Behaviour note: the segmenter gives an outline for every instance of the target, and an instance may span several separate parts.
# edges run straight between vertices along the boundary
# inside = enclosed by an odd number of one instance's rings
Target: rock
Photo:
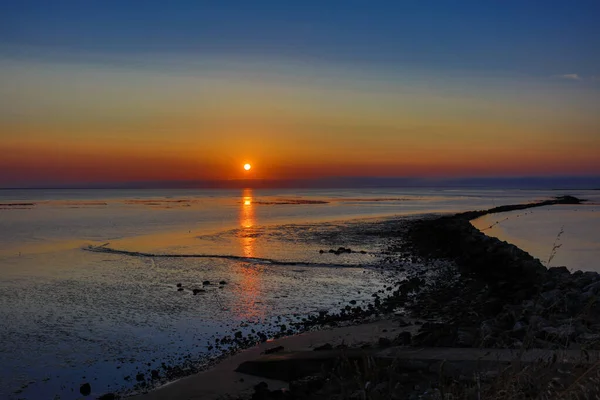
[[[136,375],[136,381],[140,382],[145,380],[144,374],[142,373],[140,373]]]
[[[279,352],[284,350],[284,347],[282,346],[277,346],[275,347],[269,348],[264,351],[264,354],[271,354]]]
[[[294,398],[304,398],[309,396],[318,390],[322,388],[326,381],[324,377],[318,376],[308,376],[303,378],[290,382],[289,387],[291,393],[293,394]]]
[[[511,336],[514,338],[518,339],[519,341],[523,341],[527,333],[527,325],[521,321],[517,321],[514,325],[512,329]]]
[[[182,291],[185,290],[181,287],[180,287],[176,290],[178,291]]]
[[[177,285],[175,285],[179,288],[183,286],[182,285],[181,283],[177,283]]]
[[[582,290],[582,292],[589,292],[594,295],[598,294],[598,293],[600,290],[600,282],[595,282],[585,286]]]
[[[159,372],[158,370],[151,370],[151,377],[154,381],[154,379],[158,379],[160,377]]]
[[[80,393],[84,396],[89,396],[91,393],[91,386],[89,383],[85,383],[80,386]]]
[[[562,293],[559,289],[554,289],[549,291],[541,293],[540,296],[544,301],[545,302],[549,304],[553,304],[558,302]]]
[[[193,294],[196,295],[200,293],[204,293],[207,291],[203,289],[194,288],[196,289],[193,289]]]
[[[259,400],[265,398],[269,393],[268,385],[267,383],[263,381],[254,386],[254,393],[252,396],[252,400]]]
[[[203,281],[203,285],[206,286],[211,284],[212,283],[208,280],[204,280],[206,281]]]
[[[356,300],[351,300],[349,303],[353,305],[355,305],[357,303]]]
[[[514,332],[520,331],[526,329],[527,325],[525,324],[521,321],[517,321],[513,327],[512,330]]]
[[[412,335],[411,332],[405,331],[401,333],[400,333],[395,340],[394,339],[395,344],[406,346],[411,344],[412,339]]]
[[[392,345],[392,341],[388,338],[384,337],[380,337],[378,340],[378,343],[379,347],[384,347],[382,348],[389,347]]]
[[[98,396],[98,400],[114,400],[118,399],[117,395],[116,395],[113,393],[107,393],[103,395],[99,397]]]
[[[316,351],[331,350],[333,349],[333,347],[330,343],[326,343],[326,344],[319,346],[316,347],[312,350]]]
[[[549,273],[553,275],[571,275],[570,271],[564,266],[561,266],[557,267],[550,267],[548,270]]]
[[[218,283],[221,285],[225,285],[229,283],[228,282],[224,280],[222,280]]]

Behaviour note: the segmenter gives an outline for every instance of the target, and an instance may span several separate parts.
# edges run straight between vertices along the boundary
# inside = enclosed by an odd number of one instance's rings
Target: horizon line
[[[600,189],[600,175],[563,175],[561,176],[532,176],[454,177],[450,178],[436,177],[340,177],[285,179],[248,179],[194,180],[161,180],[117,182],[81,182],[63,183],[57,182],[16,186],[0,186],[0,190],[15,190],[94,189],[229,189],[252,188],[263,189],[274,188],[344,188],[411,187],[452,186],[462,185],[479,187],[490,185],[498,187],[498,184],[509,184],[521,186],[527,184],[538,186],[542,185],[557,190],[570,186],[574,189],[581,189],[596,190]]]

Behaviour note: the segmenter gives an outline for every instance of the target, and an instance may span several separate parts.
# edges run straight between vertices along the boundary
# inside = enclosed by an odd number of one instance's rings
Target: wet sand
[[[419,326],[415,325],[400,328],[397,319],[389,318],[357,325],[319,330],[266,342],[252,348],[240,352],[224,360],[208,370],[173,382],[146,394],[131,397],[136,400],[201,399],[211,400],[224,399],[230,397],[251,394],[254,386],[260,382],[266,382],[271,390],[289,387],[287,382],[277,381],[235,372],[236,368],[243,362],[258,358],[265,350],[282,345],[285,351],[309,351],[317,347],[328,343],[334,346],[344,344],[350,347],[356,347],[362,344],[376,342],[380,337],[392,338],[402,331],[412,330],[416,331]]]

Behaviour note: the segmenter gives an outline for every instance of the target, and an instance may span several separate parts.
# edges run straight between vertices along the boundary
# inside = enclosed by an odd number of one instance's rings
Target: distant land
[[[5,185],[1,189],[194,189],[230,189],[253,188],[259,189],[276,188],[300,189],[305,188],[331,189],[348,188],[396,188],[400,187],[413,188],[487,188],[569,190],[600,190],[600,176],[575,176],[569,177],[515,177],[463,178],[414,178],[348,177],[312,179],[272,180],[255,179],[249,180],[227,180],[155,181],[85,183],[43,183],[21,186],[17,184]]]

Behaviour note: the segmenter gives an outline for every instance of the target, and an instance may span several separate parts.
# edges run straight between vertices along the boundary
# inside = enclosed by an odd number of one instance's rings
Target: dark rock
[[[545,292],[541,293],[540,296],[543,300],[545,303],[550,304],[557,303],[562,293],[559,289],[555,289]]]
[[[325,385],[326,381],[324,377],[318,376],[308,376],[291,382],[289,386],[290,391],[295,398],[303,398],[308,397],[312,394],[320,389]]]
[[[600,290],[600,282],[595,282],[583,287],[582,292],[586,293],[588,292],[593,295],[597,295]]]
[[[211,284],[212,283],[208,280],[204,280],[206,281],[203,281],[203,285],[206,286]]]
[[[275,347],[269,348],[264,351],[264,354],[271,354],[283,351],[284,349],[284,347],[282,346],[277,346]]]
[[[160,377],[159,372],[158,370],[151,370],[151,377],[154,381],[154,379],[158,379]]]
[[[312,350],[316,351],[331,350],[333,349],[333,347],[330,343],[326,343],[326,344],[319,346],[316,347]]]
[[[91,393],[91,386],[89,383],[85,383],[80,386],[80,393],[84,396],[89,396]]]
[[[269,392],[268,385],[267,383],[263,381],[254,386],[254,392],[251,398],[253,400],[261,400],[267,398],[266,396],[268,396]]]
[[[140,382],[145,380],[144,374],[142,373],[140,373],[136,375],[136,381]]]
[[[228,282],[224,280],[222,280],[218,283],[221,285],[225,285],[229,283]]]
[[[177,285],[175,285],[179,288],[183,286],[182,285],[181,283],[177,283]]]
[[[553,275],[569,275],[571,274],[567,267],[563,266],[558,266],[560,267],[552,267],[548,269],[548,272]]]
[[[355,305],[357,303],[356,300],[351,300],[349,303],[353,305]]]
[[[196,289],[193,289],[193,294],[196,295],[200,293],[204,293],[207,291],[203,289],[194,288]]]
[[[178,291],[182,291],[185,290],[181,287],[180,287],[176,290]]]
[[[405,331],[401,333],[400,333],[394,341],[394,344],[399,345],[405,346],[410,345],[412,340],[412,336],[411,332]]]

